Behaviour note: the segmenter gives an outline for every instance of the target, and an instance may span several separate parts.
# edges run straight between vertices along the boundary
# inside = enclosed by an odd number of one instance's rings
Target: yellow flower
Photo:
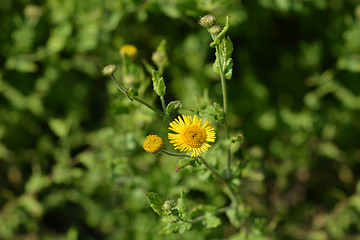
[[[186,151],[188,154],[191,150],[191,157],[197,157],[208,150],[212,146],[206,142],[215,142],[215,134],[214,129],[211,125],[210,122],[205,120],[204,122],[196,116],[193,117],[193,119],[189,116],[182,115],[182,119],[180,116],[171,123],[169,129],[175,132],[177,134],[171,133],[168,134],[169,142],[174,144],[175,149],[179,149],[181,151]]]
[[[148,135],[145,140],[143,146],[144,150],[145,150],[148,152],[153,154],[159,152],[162,148],[164,144],[163,141],[163,139],[157,135]]]
[[[126,44],[127,45],[123,45],[120,50],[120,54],[123,58],[125,54],[130,57],[132,57],[136,56],[138,51],[136,47],[134,45]]]

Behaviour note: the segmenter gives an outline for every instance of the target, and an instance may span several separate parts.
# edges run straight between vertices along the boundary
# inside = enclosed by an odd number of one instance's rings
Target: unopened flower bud
[[[120,50],[120,54],[123,58],[125,54],[130,57],[132,58],[136,56],[138,51],[136,47],[134,45],[126,44],[127,45],[123,45]]]
[[[143,146],[144,150],[148,152],[149,153],[153,154],[159,152],[163,147],[164,143],[162,138],[157,135],[148,135],[145,140]]]
[[[201,17],[198,22],[199,24],[200,25],[204,27],[209,28],[215,23],[216,19],[213,15],[208,15]]]
[[[220,33],[221,29],[222,28],[218,25],[213,25],[209,30],[210,33],[214,35],[218,35],[216,34]]]
[[[109,65],[105,67],[102,72],[103,74],[103,75],[107,76],[111,76],[112,75],[116,72],[117,68],[115,65]]]

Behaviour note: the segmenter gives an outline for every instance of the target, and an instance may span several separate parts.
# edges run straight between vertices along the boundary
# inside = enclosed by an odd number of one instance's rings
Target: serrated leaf
[[[166,110],[167,114],[170,114],[174,111],[178,109],[181,109],[182,106],[182,102],[178,100],[176,101],[172,101],[167,105]]]
[[[153,88],[155,92],[156,92],[158,96],[164,96],[165,94],[166,87],[165,84],[163,77],[160,77],[159,73],[155,70],[153,70],[152,74]]]
[[[179,222],[170,222],[158,233],[161,234],[166,234],[177,233],[181,233],[188,232],[191,228],[192,224],[190,223],[178,221]]]
[[[230,79],[232,78],[232,74],[233,62],[232,58],[231,58],[227,60],[225,67],[224,74],[226,79]]]
[[[137,90],[130,88],[128,89],[126,89],[125,92],[126,95],[132,102],[137,95],[138,97],[138,93]]]
[[[178,200],[178,204],[176,205],[176,209],[178,209],[179,213],[179,215],[180,219],[181,219],[185,221],[189,219],[189,214],[186,207],[184,200],[184,191],[182,190],[180,198]]]
[[[205,217],[203,221],[202,221],[204,226],[208,228],[214,228],[220,225],[221,223],[221,222],[220,218],[219,218],[213,214],[209,212],[206,212],[205,215]]]
[[[228,35],[225,41],[225,47],[224,45],[225,50],[225,57],[226,59],[230,59],[231,55],[233,51],[233,45],[231,40],[229,36]]]
[[[215,61],[213,65],[213,71],[218,75],[220,75],[220,70],[219,61],[217,57],[216,57]]]
[[[162,216],[163,214],[163,210],[162,208],[163,202],[156,193],[150,192],[145,194],[150,204],[150,206],[158,215]]]

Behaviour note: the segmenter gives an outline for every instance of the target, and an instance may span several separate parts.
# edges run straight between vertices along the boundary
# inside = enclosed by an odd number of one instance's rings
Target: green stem
[[[220,181],[226,185],[230,192],[231,197],[233,202],[235,206],[238,206],[238,201],[236,197],[236,194],[232,187],[231,187],[229,182],[224,179],[212,168],[204,158],[200,157],[199,157],[203,162],[206,168],[212,172],[218,179]]]
[[[142,104],[152,110],[156,113],[162,117],[164,117],[164,113],[153,107],[142,100],[136,97],[134,97],[134,100]]]
[[[226,85],[226,81],[223,69],[219,47],[219,45],[216,45],[215,48],[218,61],[219,65],[219,70],[221,81],[222,90],[223,102],[224,123],[225,132],[227,141],[230,137],[229,136],[229,131],[227,115],[228,106],[227,105],[227,96]],[[226,176],[228,181],[230,180],[231,174],[230,170],[231,168],[231,158],[230,143],[227,147],[227,161]],[[212,34],[211,35],[214,40],[215,40],[216,36]]]
[[[115,78],[114,75],[111,75],[112,80],[114,81],[117,87],[122,93],[126,95],[125,90],[125,88],[118,83]]]
[[[200,157],[198,158],[201,159],[205,167],[213,174],[214,174],[219,181],[226,185],[230,192],[230,197],[232,201],[237,208],[238,205],[238,201],[236,197],[236,194],[233,188],[231,187],[229,182],[222,178],[218,172],[212,167],[209,164],[204,158]],[[164,149],[162,149],[161,152],[170,156],[179,157],[190,157],[189,155],[181,153],[170,152]]]
[[[136,97],[134,97],[134,100],[142,104],[148,108],[152,110],[158,114],[163,117],[164,115],[164,113],[153,107],[142,100]],[[112,80],[114,81],[118,89],[126,96],[127,96],[126,91],[126,89],[115,79],[114,75],[111,75]]]
[[[165,101],[164,96],[160,96],[162,106],[164,114],[166,114],[166,105]]]
[[[171,152],[164,149],[162,149],[161,152],[170,156],[179,157],[190,157],[189,155],[180,153]]]

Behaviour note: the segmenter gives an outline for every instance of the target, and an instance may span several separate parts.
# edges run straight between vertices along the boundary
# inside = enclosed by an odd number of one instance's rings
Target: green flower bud
[[[206,15],[206,16],[201,17],[198,22],[199,24],[200,25],[204,27],[209,28],[215,23],[216,19],[214,16],[210,15]]]
[[[173,200],[166,200],[162,206],[162,208],[164,212],[165,215],[170,215],[172,211],[172,210],[176,205]]]
[[[218,35],[216,34],[220,33],[221,29],[222,28],[218,25],[213,25],[209,30],[210,33],[214,35]]]
[[[116,72],[117,68],[115,65],[109,65],[105,67],[102,72],[103,74],[103,75],[107,76],[111,76],[112,75]]]

